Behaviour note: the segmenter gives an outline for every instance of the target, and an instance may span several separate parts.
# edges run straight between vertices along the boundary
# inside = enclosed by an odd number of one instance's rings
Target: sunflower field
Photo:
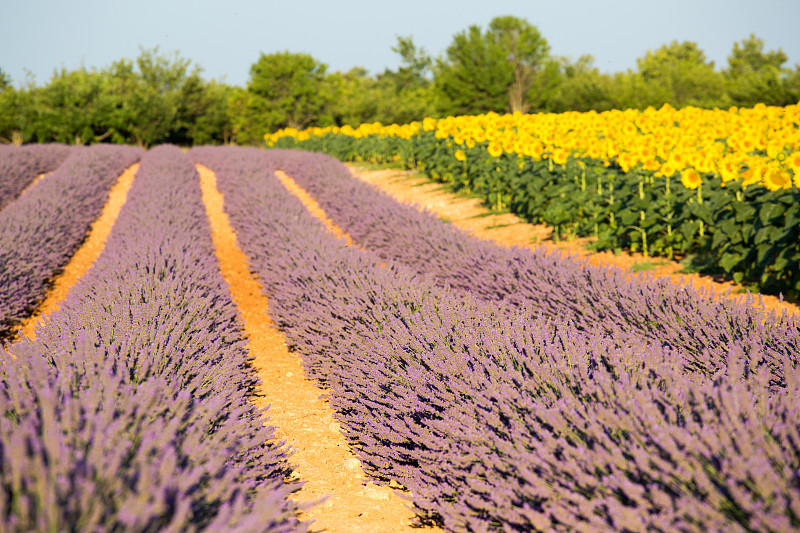
[[[800,106],[738,108],[708,110],[690,107],[676,109],[666,105],[659,109],[549,114],[488,114],[424,120],[403,125],[362,124],[358,127],[286,129],[264,136],[268,147],[292,147],[328,153],[346,161],[399,162],[457,190],[482,197],[493,210],[509,210],[533,222],[552,226],[554,239],[594,236],[594,249],[628,249],[649,256],[692,257],[707,270],[723,271],[735,280],[758,290],[796,297],[800,294]]]

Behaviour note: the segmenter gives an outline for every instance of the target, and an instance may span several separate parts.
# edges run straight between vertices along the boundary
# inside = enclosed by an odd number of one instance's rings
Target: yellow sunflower
[[[772,168],[765,172],[762,181],[766,188],[772,191],[776,191],[784,188],[791,187],[792,179],[788,172],[780,168]]]
[[[488,147],[488,151],[491,156],[496,158],[500,156],[503,152],[503,147],[498,141],[494,140],[489,143]]]
[[[787,159],[786,164],[793,169],[796,176],[800,173],[800,151],[794,151]]]
[[[569,156],[569,153],[565,150],[560,148],[556,148],[553,152],[551,156],[553,162],[559,165],[563,165],[566,164]]]
[[[456,150],[454,155],[457,160],[462,162],[466,160],[466,156],[464,152],[463,151],[459,149],[460,150]]]
[[[697,189],[702,183],[702,177],[696,170],[692,168],[688,168],[681,173],[681,180],[684,186],[689,189]]]

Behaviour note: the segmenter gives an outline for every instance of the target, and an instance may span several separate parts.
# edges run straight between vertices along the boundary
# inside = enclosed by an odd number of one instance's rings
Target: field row
[[[797,360],[800,335],[797,319],[772,317],[765,324],[758,312],[733,302],[708,300],[663,281],[625,280],[621,273],[563,261],[530,251],[501,249],[465,236],[436,220],[374,194],[329,157],[278,151],[271,157],[318,200],[330,217],[371,253],[321,251],[317,237],[292,250],[281,269],[280,250],[307,237],[306,227],[268,241],[280,225],[291,225],[299,216],[292,211],[271,211],[269,225],[259,230],[263,258],[269,249],[271,265],[254,265],[259,277],[278,287],[272,297],[277,320],[305,356],[308,367],[334,390],[334,402],[374,471],[409,487],[419,507],[443,518],[447,529],[473,531],[501,525],[510,530],[671,530],[732,529],[779,530],[795,523],[790,484],[772,467],[797,463],[795,436],[775,434],[777,420],[796,420]],[[781,461],[759,443],[786,443]],[[779,503],[769,518],[760,514],[763,500]],[[242,195],[254,196],[255,183],[242,187]],[[266,219],[254,207],[247,220]],[[286,310],[283,290],[295,301]],[[746,463],[758,456],[761,467]],[[744,480],[763,481],[759,488]]]
[[[36,332],[36,338],[25,338],[0,351],[2,374],[0,391],[0,531],[304,531],[287,496],[294,487],[283,481],[289,471],[285,452],[272,442],[273,430],[264,426],[261,415],[250,402],[256,378],[248,363],[241,323],[216,262],[195,165],[176,147],[160,147],[145,153],[119,148],[92,147],[62,165],[17,202],[25,200],[63,174],[68,190],[79,188],[84,181],[103,183],[108,160],[120,165],[108,174],[118,176],[123,168],[141,156],[141,164],[125,204],[98,261]],[[28,241],[3,241],[3,253],[35,253]],[[76,216],[69,196],[61,206],[38,204],[39,209]],[[57,248],[69,246],[64,240],[48,236]],[[0,213],[9,219],[20,212]],[[14,280],[14,270],[3,272]]]
[[[678,111],[667,106],[659,110],[523,115],[487,115],[452,117],[399,126],[363,125],[358,128],[313,128],[305,131],[285,130],[266,136],[267,145],[325,152],[344,160],[397,161],[457,190],[480,196],[492,210],[509,210],[529,221],[552,226],[554,239],[591,236],[596,250],[630,249],[654,256],[691,258],[695,268],[727,273],[734,281],[776,294],[800,297],[800,113],[800,106],[743,108],[726,111],[685,108]]]
[[[307,373],[330,391],[330,402],[367,472],[383,483],[398,483],[410,491],[419,518],[452,531],[786,531],[800,527],[800,402],[800,322],[796,317],[767,315],[743,303],[705,298],[692,290],[523,249],[504,249],[465,235],[435,218],[402,205],[355,180],[341,164],[328,156],[285,150],[202,147],[183,152],[161,146],[144,154],[131,192],[100,259],[38,333],[3,352],[0,484],[0,514],[10,531],[31,529],[38,524],[141,531],[171,525],[175,530],[286,531],[298,528],[282,477],[288,459],[272,445],[248,399],[255,380],[245,361],[242,329],[216,262],[192,161],[213,169],[239,243],[270,302],[269,313],[304,362]],[[305,189],[358,246],[335,236],[274,175],[281,169]],[[6,241],[7,254],[27,245]],[[88,497],[91,490],[103,495],[104,505]],[[6,443],[31,442],[27,448]]]

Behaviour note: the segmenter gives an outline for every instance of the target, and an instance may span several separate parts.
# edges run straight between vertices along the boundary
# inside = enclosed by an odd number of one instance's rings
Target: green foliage
[[[373,87],[373,94],[367,96],[375,103],[376,111],[370,122],[377,121],[386,124],[396,123],[401,124],[431,116],[437,116],[431,79],[433,61],[423,48],[417,48],[411,37],[398,37],[398,44],[391,49],[401,56],[401,65],[396,71],[386,70],[376,77],[376,82]],[[356,122],[353,126],[363,122]]]
[[[235,88],[219,82],[212,80],[196,90],[193,98],[184,102],[187,116],[191,117],[186,123],[186,137],[193,144],[227,144],[233,142],[234,137],[233,126],[234,116],[229,103]]]
[[[424,48],[419,48],[415,45],[411,36],[407,37],[398,36],[398,41],[396,46],[392,47],[392,51],[400,55],[402,60],[401,67],[396,71],[387,70],[377,78],[391,81],[399,91],[420,87],[428,86],[430,82],[429,76],[431,75],[433,62],[430,56],[425,52]]]
[[[648,52],[637,60],[637,69],[613,74],[601,73],[593,64],[591,56],[582,56],[576,61],[550,56],[547,42],[531,24],[514,17],[498,17],[493,20],[486,31],[475,25],[456,34],[446,52],[435,64],[433,86],[439,115],[468,115],[488,112],[527,111],[555,112],[660,107],[666,103],[678,108],[690,105],[705,108],[754,105],[760,103],[771,105],[788,105],[800,101],[800,66],[793,71],[780,67],[787,59],[782,51],[763,52],[763,41],[753,36],[735,44],[726,70],[719,72],[694,41],[674,42]]]
[[[536,27],[525,20],[510,16],[493,18],[485,34],[476,24],[455,35],[452,44],[447,48],[446,59],[438,60],[435,71],[435,85],[441,113],[454,115],[473,114],[489,111],[515,111],[526,112],[531,107],[527,97],[534,85],[536,76],[549,52],[549,46]]]
[[[443,114],[457,115],[476,114],[490,110],[503,111],[507,108],[507,91],[513,75],[504,65],[504,58],[500,50],[488,47],[479,26],[471,26],[468,31],[457,34],[447,51],[447,61],[441,60],[437,61],[435,80],[436,91],[439,99],[439,107]]]
[[[376,97],[377,83],[375,79],[369,76],[365,69],[358,67],[344,73],[334,72],[325,79],[329,91],[335,96],[328,104],[327,111],[336,125],[347,125],[356,126],[364,122],[373,122],[378,120],[380,99]]]
[[[782,50],[772,51],[765,53],[763,50],[764,44],[763,40],[752,34],[747,38],[734,44],[733,50],[728,57],[728,67],[725,73],[730,78],[739,78],[750,74],[757,73],[765,69],[774,68],[780,69],[788,59],[786,55]]]
[[[710,217],[714,223],[714,232],[708,247],[709,254],[718,259],[718,264],[738,282],[751,282],[762,291],[774,293],[782,291],[795,297],[800,295],[800,193],[795,189],[770,191],[762,187],[752,187],[742,188],[739,183],[733,183],[724,189],[727,195],[716,193],[710,199]]]
[[[0,67],[0,93],[11,87],[11,79],[9,75],[4,71]]]
[[[143,50],[134,63],[123,59],[113,64],[111,68],[111,93],[116,101],[112,124],[117,138],[121,137],[131,139],[140,146],[150,146],[168,140],[185,145],[186,113],[185,100],[197,97],[196,93],[200,86],[198,69],[188,72],[190,61],[179,57],[176,53],[173,60],[158,54],[156,50]]]
[[[800,101],[800,68],[794,71],[782,67],[788,58],[782,50],[763,52],[764,42],[751,33],[750,37],[734,44],[732,52],[728,57],[728,68],[723,72],[728,84],[728,93],[734,105],[749,107],[761,102],[769,102],[775,105],[789,105]]]
[[[355,68],[345,73],[332,73],[326,79],[327,91],[334,96],[326,108],[326,113],[335,125],[347,125],[356,126],[362,123],[380,122],[386,124],[411,122],[429,116],[436,116],[436,111],[433,100],[431,82],[429,78],[432,62],[423,49],[417,49],[411,37],[398,37],[398,45],[392,49],[402,57],[401,66],[395,71],[387,70],[373,78],[362,68]]]
[[[582,112],[591,110],[602,111],[618,108],[615,92],[614,77],[600,72],[594,65],[594,58],[590,55],[583,55],[574,62],[567,58],[554,58],[546,62],[535,87],[529,94],[532,111],[553,112],[578,111]]]
[[[63,69],[54,73],[48,85],[41,88],[30,87],[28,91],[20,91],[17,95],[16,108],[17,112],[15,126],[25,141],[74,143],[95,142],[110,136],[107,132],[106,116],[113,108],[113,101],[109,96],[107,89],[107,80],[100,73],[83,69],[70,72]]]
[[[11,144],[21,144],[23,140],[20,131],[20,117],[22,114],[24,93],[16,90],[13,86],[10,86],[0,92],[0,143]]]
[[[123,59],[100,71],[82,68],[74,71],[57,70],[46,85],[38,87],[31,84],[23,90],[7,90],[0,93],[0,109],[4,118],[0,123],[0,137],[10,137],[16,132],[26,142],[56,142],[84,144],[102,142],[137,144],[145,147],[160,143],[191,144],[195,142],[219,142],[228,127],[226,89],[216,82],[206,83],[200,76],[201,69],[177,54],[171,57],[160,54],[157,49],[143,50],[135,61]]]
[[[246,112],[258,122],[266,126],[266,132],[287,127],[302,129],[312,124],[323,125],[323,111],[332,98],[324,82],[327,66],[307,54],[285,52],[269,54],[261,54],[259,59],[251,68],[247,89],[250,96],[246,104]],[[260,129],[262,137],[265,130]]]
[[[725,86],[723,76],[714,70],[714,63],[706,60],[705,55],[698,47],[696,43],[688,41],[681,43],[675,41],[654,51],[648,51],[644,58],[637,59],[638,73],[647,88],[647,92],[642,104],[658,108],[668,102],[674,107],[692,106],[709,108],[715,106],[724,108]]]

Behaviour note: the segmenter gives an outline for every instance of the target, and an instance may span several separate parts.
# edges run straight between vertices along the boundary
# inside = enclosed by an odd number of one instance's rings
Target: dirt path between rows
[[[107,239],[117,219],[121,209],[125,203],[136,173],[139,167],[139,163],[134,163],[121,174],[110,191],[105,205],[100,215],[93,223],[86,239],[75,253],[59,275],[55,278],[44,299],[33,315],[23,322],[19,329],[25,337],[35,338],[35,328],[50,313],[57,310],[73,285],[84,275],[95,262],[104,248]]]
[[[585,247],[590,240],[586,238],[556,242],[551,239],[551,230],[547,226],[530,224],[513,214],[493,214],[476,198],[467,198],[452,193],[442,184],[433,182],[423,175],[407,170],[394,169],[366,170],[355,164],[346,164],[355,177],[378,188],[403,203],[414,204],[421,210],[427,209],[446,221],[479,238],[492,240],[501,245],[509,247],[517,245],[530,248],[540,246],[585,258],[593,265],[612,265],[627,270],[646,267],[645,274],[657,277],[668,276],[675,284],[689,284],[698,289],[705,289],[722,296],[730,289],[729,298],[744,299],[744,288],[730,281],[719,282],[711,277],[695,273],[685,274],[677,273],[684,267],[679,262],[658,258],[647,258],[638,253],[589,252]],[[782,302],[776,296],[762,295],[765,310],[785,311],[800,316],[800,306],[787,302]]]
[[[347,246],[356,246],[349,234],[348,234],[331,220],[320,206],[318,202],[314,199],[290,177],[284,172],[276,169],[275,174],[284,186],[293,194],[298,197],[306,208],[313,216],[322,221],[326,228],[338,238],[344,238],[346,242]]]
[[[277,439],[286,441],[293,452],[289,460],[295,467],[292,477],[304,482],[303,488],[292,496],[302,506],[327,498],[323,503],[313,506],[301,514],[301,520],[314,520],[313,531],[390,533],[421,530],[410,526],[415,515],[408,506],[410,502],[389,487],[375,485],[365,475],[359,461],[348,445],[327,401],[321,398],[326,392],[307,379],[300,358],[288,351],[284,337],[267,315],[268,302],[259,283],[248,270],[248,259],[238,246],[235,234],[224,211],[224,199],[216,187],[216,177],[210,169],[197,164],[201,177],[203,198],[212,227],[212,235],[220,267],[242,316],[250,353],[255,358],[252,363],[261,381],[260,394],[253,399],[258,408],[270,407],[266,413],[269,424],[275,426]]]

